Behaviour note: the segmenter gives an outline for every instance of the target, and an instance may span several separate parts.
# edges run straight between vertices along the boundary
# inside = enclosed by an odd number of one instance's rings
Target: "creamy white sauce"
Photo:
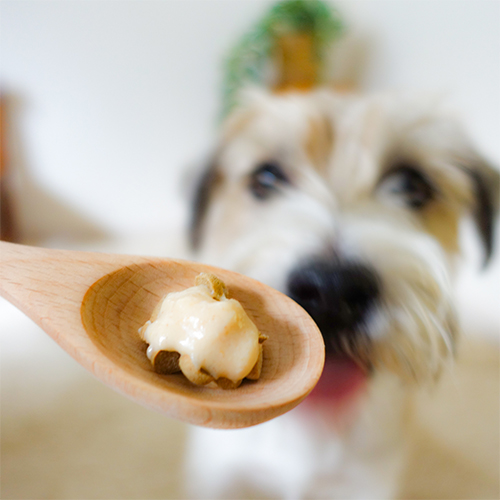
[[[141,335],[148,345],[147,356],[151,361],[159,351],[175,351],[183,355],[188,354],[197,370],[202,368],[215,378],[225,377],[233,381],[241,380],[249,374],[259,358],[259,332],[238,301],[223,296],[218,300],[214,299],[206,286],[200,285],[182,291],[168,294],[163,300],[156,321],[147,323],[141,330]]]

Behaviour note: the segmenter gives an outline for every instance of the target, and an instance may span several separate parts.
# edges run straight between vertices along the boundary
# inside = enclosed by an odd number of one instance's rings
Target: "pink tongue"
[[[339,357],[326,360],[323,372],[318,383],[306,399],[307,403],[317,403],[338,405],[346,402],[366,387],[367,377],[366,372],[350,359],[345,357]]]

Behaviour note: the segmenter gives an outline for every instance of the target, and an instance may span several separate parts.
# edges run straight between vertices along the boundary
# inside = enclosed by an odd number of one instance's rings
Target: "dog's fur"
[[[327,89],[304,93],[273,94],[262,91],[249,91],[226,122],[210,165],[204,171],[196,189],[190,238],[195,255],[200,260],[247,274],[299,299],[314,312],[304,288],[295,291],[304,274],[313,272],[313,281],[324,273],[335,276],[347,269],[347,278],[361,283],[353,295],[368,294],[361,313],[343,327],[330,329],[327,318],[322,327],[328,356],[348,355],[369,374],[368,389],[345,406],[305,403],[283,417],[250,429],[235,431],[194,430],[190,446],[189,471],[200,497],[245,497],[252,490],[276,498],[389,498],[394,495],[404,449],[405,398],[413,386],[435,381],[454,353],[458,328],[453,303],[452,278],[458,252],[459,223],[463,216],[470,215],[477,225],[487,259],[491,256],[493,219],[498,202],[498,173],[476,152],[452,115],[443,111],[436,98],[387,95],[358,96],[338,94]],[[339,291],[321,298],[335,297],[350,311],[354,306]],[[344,317],[332,298],[332,323]]]

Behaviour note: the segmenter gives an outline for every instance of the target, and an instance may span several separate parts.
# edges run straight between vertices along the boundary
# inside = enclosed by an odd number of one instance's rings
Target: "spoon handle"
[[[47,250],[40,248],[33,247],[25,245],[17,244],[8,242],[0,241],[0,265],[10,261],[15,260],[22,260],[30,257],[47,251]]]
[[[24,312],[28,313],[38,294],[43,293],[45,302],[51,302],[54,291],[60,296],[67,296],[60,287],[75,284],[70,275],[71,265],[64,251],[44,249],[4,242],[0,242],[0,294]]]
[[[43,328],[50,334],[45,319],[60,315],[62,310],[79,311],[86,290],[98,279],[103,275],[114,270],[132,259],[125,256],[40,248],[4,242],[0,242],[0,295],[9,301]]]

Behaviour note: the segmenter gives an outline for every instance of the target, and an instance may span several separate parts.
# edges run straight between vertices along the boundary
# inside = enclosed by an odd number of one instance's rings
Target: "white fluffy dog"
[[[435,381],[454,353],[457,333],[451,278],[458,249],[459,220],[469,213],[478,227],[488,258],[492,250],[492,228],[498,193],[498,174],[477,154],[453,118],[440,109],[436,100],[389,95],[359,96],[338,94],[327,89],[304,93],[273,94],[262,91],[251,91],[226,123],[209,167],[204,171],[195,194],[191,234],[192,247],[199,260],[247,274],[290,295],[309,312],[322,331],[327,349],[326,369],[316,389],[297,409],[268,423],[244,430],[224,431],[193,429],[188,451],[188,472],[194,495],[203,498],[246,498],[257,495],[274,498],[393,498],[404,457],[404,424],[407,412],[407,397],[412,387]]]

